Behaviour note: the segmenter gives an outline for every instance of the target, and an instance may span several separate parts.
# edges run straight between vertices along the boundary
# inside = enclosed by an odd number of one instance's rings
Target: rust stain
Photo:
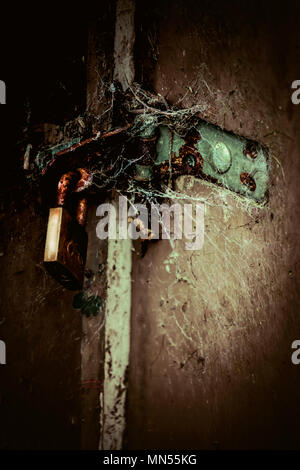
[[[123,132],[127,131],[130,126],[131,128],[131,124],[121,128],[118,128],[103,134],[97,133],[93,136],[74,145],[55,154],[56,157],[65,154],[75,151],[77,149],[87,145],[92,142],[99,140],[106,139],[106,138],[114,136]]]
[[[253,192],[256,188],[256,184],[254,179],[248,172],[244,172],[240,174],[240,179],[242,184],[248,187],[249,190]]]
[[[74,171],[70,171],[62,175],[59,181],[57,191],[57,204],[60,206],[64,206],[67,197],[69,193],[70,192],[75,189],[75,187],[79,179],[79,175],[78,172]]]
[[[243,152],[244,156],[248,156],[253,159],[256,159],[258,155],[257,149],[253,143],[248,143],[246,147]]]
[[[82,226],[85,226],[86,221],[87,217],[87,206],[88,208],[87,198],[81,198],[78,203],[76,215],[77,222]]]
[[[76,192],[80,192],[81,191],[90,185],[92,180],[92,174],[87,169],[83,168],[79,168],[76,170],[80,176],[75,189]]]
[[[178,171],[185,174],[192,175],[197,175],[201,174],[203,168],[204,162],[203,158],[199,151],[197,150],[196,145],[201,138],[200,134],[196,129],[192,128],[188,133],[185,138],[185,143],[179,150],[179,158],[175,163],[178,167]],[[181,161],[178,160],[181,159]]]

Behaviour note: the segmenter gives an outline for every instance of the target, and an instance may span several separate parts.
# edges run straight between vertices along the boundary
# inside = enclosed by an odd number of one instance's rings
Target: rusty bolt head
[[[64,206],[66,200],[68,195],[74,190],[79,179],[79,174],[75,171],[71,171],[69,172],[64,174],[60,179],[58,184],[57,193],[57,202],[59,206]]]
[[[240,174],[240,179],[242,184],[246,186],[250,191],[254,192],[256,188],[256,184],[254,179],[248,172],[244,172]]]
[[[248,156],[252,159],[256,159],[258,155],[258,152],[256,146],[252,143],[248,143],[246,146],[246,147],[243,152],[244,156]]]

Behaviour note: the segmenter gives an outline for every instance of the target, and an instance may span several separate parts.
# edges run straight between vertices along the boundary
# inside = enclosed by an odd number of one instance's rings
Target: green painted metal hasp
[[[39,154],[36,163],[45,180],[56,181],[63,173],[80,167],[90,171],[91,175],[97,174],[97,187],[112,187],[121,184],[123,188],[127,180],[132,178],[138,181],[156,186],[162,183],[170,184],[178,176],[187,174],[210,181],[246,197],[258,203],[267,202],[269,162],[267,149],[257,143],[223,130],[218,127],[197,119],[179,135],[172,124],[168,125],[153,116],[139,115],[132,125],[96,135],[83,141],[74,140],[59,147],[55,147]],[[85,187],[91,186],[92,180]]]
[[[157,142],[157,157],[155,165],[164,172],[168,171],[169,161],[172,165],[172,171],[180,171],[180,165],[187,172],[195,176],[204,177],[233,191],[261,203],[267,201],[268,177],[268,152],[261,145],[230,133],[210,124],[201,122],[188,132],[185,138],[181,137],[167,126],[160,126]]]

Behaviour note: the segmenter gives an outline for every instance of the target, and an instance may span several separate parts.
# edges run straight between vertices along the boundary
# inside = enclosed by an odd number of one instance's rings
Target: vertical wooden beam
[[[100,241],[96,236],[96,205],[90,209],[87,229],[89,236],[89,242],[86,267],[89,276],[85,283],[85,291],[106,298],[106,306],[95,318],[83,317],[82,362],[82,449],[93,449],[100,446],[101,449],[121,449],[125,427],[125,407],[127,387],[127,374],[129,363],[131,296],[131,240],[116,240]],[[134,76],[133,50],[135,33],[134,24],[135,0],[118,0],[116,6],[115,25],[111,24],[112,11],[103,13],[101,20],[93,20],[89,31],[87,75],[87,110],[103,127],[110,124],[111,113],[106,112],[112,104],[100,100],[112,79],[119,81],[124,91],[133,82]],[[111,54],[114,58],[114,67],[112,72],[109,60],[104,60]],[[103,40],[108,53],[103,57]],[[104,270],[99,270],[99,266],[106,266]]]
[[[117,0],[116,15],[115,37],[114,46],[114,79],[120,82],[124,91],[128,88],[129,85],[133,82],[135,73],[133,52],[135,37],[135,28],[134,24],[135,12],[135,0]]]
[[[105,369],[103,399],[103,404],[101,416],[101,431],[100,448],[105,450],[122,449],[123,443],[123,437],[126,425],[125,412],[130,345],[131,301],[131,278],[132,244],[131,239],[123,240],[108,240],[107,275],[107,281],[108,285],[105,327]],[[135,8],[135,0],[117,0],[114,51],[114,79],[121,83],[123,90],[127,89],[134,79],[134,65],[133,50],[135,34],[134,20]],[[117,207],[117,200],[113,202]]]
[[[108,285],[105,327],[105,371],[103,401],[102,430],[102,434],[100,444],[100,448],[107,450],[117,449],[118,450],[122,448],[123,438],[126,424],[125,417],[125,410],[127,387],[127,379],[129,363],[130,341],[131,303],[131,239],[123,240],[108,240],[107,275],[107,281]]]
[[[102,128],[110,125],[110,113],[106,111],[111,107],[109,96],[108,89],[113,79],[113,64],[114,42],[115,20],[115,1],[107,1],[105,2],[100,2],[99,11],[93,11],[93,15],[88,24],[87,65],[86,71],[87,83],[86,89],[87,103],[87,110],[88,114],[94,116]]]

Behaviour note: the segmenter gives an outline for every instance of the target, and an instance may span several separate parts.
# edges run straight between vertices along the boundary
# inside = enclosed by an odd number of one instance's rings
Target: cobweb
[[[194,196],[188,195],[184,188],[178,191],[178,185],[171,181],[167,184],[161,182],[155,185],[151,181],[142,183],[132,178],[132,168],[144,158],[144,154],[130,158],[125,155],[125,145],[120,151],[107,172],[100,168],[93,168],[93,185],[100,190],[109,187],[111,191],[127,197],[130,205],[135,208],[135,204],[158,205],[164,202],[176,202],[196,204],[202,203],[206,206],[223,206],[228,213],[230,209],[226,201],[229,193],[235,202],[235,206],[242,208],[250,217],[255,222],[259,208],[263,206],[244,196],[236,194],[225,187],[216,186],[208,181],[201,180],[202,186],[210,189],[209,193],[205,195]],[[141,85],[134,83],[128,90],[120,106],[122,117],[131,123],[127,132],[128,140],[133,139],[138,136],[148,137],[152,135],[156,128],[161,125],[166,126],[172,131],[180,136],[184,137],[189,129],[196,127],[200,116],[206,111],[206,104],[201,104],[187,108],[171,107],[161,95],[155,95],[142,89]],[[117,91],[117,87],[109,86],[113,96],[112,103],[119,102],[114,96]],[[216,204],[215,191],[220,196]],[[161,216],[160,221],[163,230],[165,230]],[[112,112],[112,104],[106,112]],[[174,243],[171,238],[170,242],[174,248]],[[138,217],[138,209],[136,212]]]

